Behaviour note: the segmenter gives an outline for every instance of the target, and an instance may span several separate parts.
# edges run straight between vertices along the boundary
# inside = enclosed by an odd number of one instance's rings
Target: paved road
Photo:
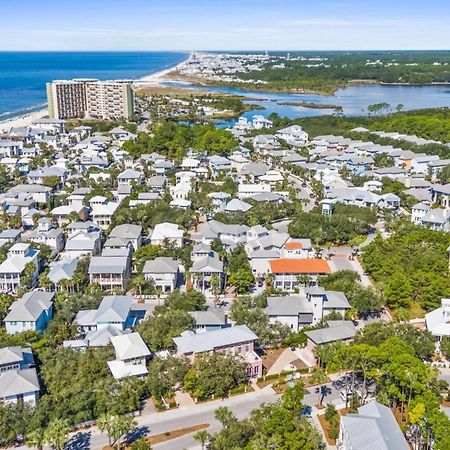
[[[240,419],[247,417],[252,410],[257,408],[263,403],[270,403],[275,401],[280,397],[269,386],[262,390],[224,400],[214,401],[186,408],[181,408],[161,413],[150,414],[136,418],[138,428],[131,438],[137,438],[144,435],[153,434],[158,434],[203,423],[211,424],[208,431],[215,432],[220,429],[220,425],[214,418],[214,411],[221,406],[226,406]],[[95,429],[87,433],[77,433],[67,448],[69,450],[100,449],[109,443],[106,435]],[[193,447],[198,444],[190,434],[170,441],[153,446],[156,450],[176,450]]]
[[[298,191],[298,198],[308,200],[308,202],[303,208],[304,211],[308,212],[312,210],[315,206],[314,199],[309,196],[312,192],[311,188],[307,185],[306,187],[302,187],[302,181],[297,177],[292,175],[288,175],[288,181],[293,184],[294,188]]]

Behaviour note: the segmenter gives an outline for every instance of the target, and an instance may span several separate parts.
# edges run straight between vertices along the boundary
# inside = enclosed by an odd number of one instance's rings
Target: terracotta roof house
[[[327,261],[315,258],[282,258],[269,261],[270,271],[274,274],[273,284],[275,288],[287,291],[292,291],[296,289],[298,285],[297,277],[300,275],[308,275],[314,280],[320,275],[331,273],[331,269]]]

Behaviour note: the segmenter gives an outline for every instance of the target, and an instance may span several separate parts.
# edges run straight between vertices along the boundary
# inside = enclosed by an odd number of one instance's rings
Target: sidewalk
[[[186,392],[176,391],[175,394],[175,399],[180,408],[195,406],[195,402],[190,395]]]

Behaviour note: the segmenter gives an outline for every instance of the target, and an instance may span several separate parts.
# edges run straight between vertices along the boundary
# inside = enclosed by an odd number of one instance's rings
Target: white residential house
[[[36,268],[31,281],[31,287],[35,287],[39,271],[39,259],[38,255],[39,251],[31,247],[30,244],[20,243],[16,243],[8,250],[7,258],[0,266],[0,292],[7,293],[15,293],[21,285],[21,278],[28,263],[32,263]]]
[[[54,250],[54,253],[58,253],[62,251],[64,247],[64,234],[62,228],[56,228],[48,217],[43,217],[38,220],[38,224],[37,229],[34,230],[25,234],[24,234],[23,238],[39,244],[43,244],[48,246]]]
[[[227,193],[223,192],[212,192],[208,194],[207,193],[207,197],[212,199],[212,204],[214,208],[216,211],[220,212],[224,211],[226,205],[231,197],[231,195]]]
[[[76,271],[79,259],[65,259],[57,261],[50,262],[49,266],[48,279],[51,281],[52,285],[50,288],[51,291],[56,291],[61,288],[59,284],[62,280],[68,280],[72,279]],[[70,291],[74,289],[69,288]]]
[[[17,346],[13,347],[5,347],[0,349],[0,401],[5,404],[19,404],[24,403],[32,407],[36,405],[40,394],[40,386],[31,349]]]
[[[224,279],[224,275],[223,264],[218,257],[214,256],[207,256],[205,257],[194,261],[190,271],[193,276],[193,283],[195,287],[203,292],[211,288],[211,281],[213,276],[217,276],[219,279],[219,287],[222,288]]]
[[[97,198],[94,197],[90,202],[91,206],[91,213],[92,221],[103,229],[108,229],[112,222],[112,218],[119,206],[119,203],[109,201],[105,198],[103,201],[93,202],[93,200]]]
[[[66,241],[65,247],[65,251],[69,259],[79,258],[88,255],[96,255],[100,253],[101,249],[101,236],[99,231],[87,232],[83,231],[79,231],[70,235]]]
[[[52,189],[50,187],[37,184],[19,184],[9,189],[8,193],[16,195],[23,194],[27,194],[31,196],[36,203],[42,204],[46,204],[50,199]]]
[[[271,250],[257,249],[249,252],[249,261],[253,274],[258,277],[262,278],[266,276],[270,273],[270,261],[276,259],[280,257],[280,252],[276,250]]]
[[[269,120],[262,115],[254,115],[252,118],[252,124],[254,129],[258,130],[266,128],[270,128],[273,126],[273,122]]]
[[[423,203],[417,203],[412,207],[411,218],[411,222],[415,224],[422,224],[422,220],[425,216],[431,209],[430,206],[426,205]]]
[[[249,227],[243,225],[225,224],[215,220],[211,220],[207,222],[200,224],[199,229],[204,244],[211,244],[215,239],[219,239],[227,247],[233,247],[240,243],[245,243]]]
[[[289,144],[296,146],[301,146],[305,145],[308,141],[308,134],[303,130],[301,126],[297,125],[291,125],[291,126],[281,129],[276,132],[276,136],[285,141]]]
[[[123,245],[126,246],[130,243],[135,251],[141,247],[142,241],[142,226],[133,224],[123,224],[115,227],[111,230],[109,237],[111,239],[115,239],[123,242]]]
[[[316,325],[332,312],[337,312],[344,318],[346,311],[350,310],[350,305],[344,293],[335,291],[325,291],[323,288],[317,287],[305,288],[300,294],[296,295],[277,297],[268,297],[265,311],[268,316],[271,323],[279,322],[290,327],[291,330],[295,332],[306,326]]]
[[[184,233],[182,229],[176,224],[166,222],[155,225],[150,237],[150,241],[152,245],[162,246],[167,242],[179,247],[183,247],[183,237]]]
[[[152,280],[156,288],[160,288],[163,293],[171,292],[179,286],[180,281],[180,264],[178,261],[168,257],[159,257],[146,262],[142,271],[146,280]]]
[[[192,189],[190,180],[183,179],[174,186],[170,186],[170,193],[173,200],[178,200],[186,201]]]
[[[6,229],[0,233],[0,246],[2,246],[8,243],[12,243],[13,244],[20,240],[23,230],[21,229]]]
[[[88,271],[90,279],[90,283],[98,283],[103,290],[111,291],[116,289],[123,290],[126,288],[131,272],[130,256],[93,256],[91,259]]]
[[[246,184],[240,183],[238,186],[238,198],[243,199],[254,196],[254,195],[264,193],[270,193],[272,189],[270,184],[266,183],[252,183]]]
[[[85,221],[88,217],[88,212],[86,207],[77,205],[64,205],[51,209],[50,213],[57,222],[60,227],[70,222],[71,220],[71,216],[76,215],[80,219]]]
[[[211,171],[212,177],[216,177],[219,173],[223,172],[227,172],[231,171],[231,166],[232,168],[231,162],[228,158],[217,155],[213,155],[208,158],[209,162],[209,167]]]
[[[421,225],[422,225],[431,229],[441,231],[450,231],[450,209],[437,208],[431,209],[422,217],[421,221]]]
[[[46,178],[55,177],[59,178],[61,187],[63,185],[69,175],[69,171],[63,168],[55,166],[51,166],[49,167],[42,167],[35,170],[30,171],[27,176],[29,183],[36,184],[43,184]]]
[[[141,184],[142,180],[142,174],[136,170],[128,169],[118,175],[117,179],[118,181],[118,186],[130,186],[135,183],[136,184]]]
[[[114,348],[116,356],[116,359],[108,362],[108,365],[114,378],[118,380],[129,377],[142,377],[148,374],[146,364],[151,355],[151,353],[147,346],[139,334],[140,333],[132,333],[119,336],[111,337],[111,342]]]
[[[290,239],[283,245],[280,257],[285,258],[314,258],[315,253],[313,249],[312,244],[310,239]]]

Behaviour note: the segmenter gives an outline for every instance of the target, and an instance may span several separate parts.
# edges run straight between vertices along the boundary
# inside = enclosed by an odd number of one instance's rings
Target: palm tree
[[[205,444],[210,440],[211,436],[207,431],[203,430],[199,431],[193,435],[193,438],[201,443],[202,447],[202,450],[206,449],[205,448]]]
[[[137,424],[133,417],[128,415],[122,416],[116,416],[116,419],[114,429],[114,437],[117,441],[117,449],[119,450],[121,445],[121,438],[131,432],[135,428]]]
[[[132,431],[136,426],[136,422],[133,417],[128,415],[120,416],[116,416],[108,414],[100,417],[97,421],[97,426],[100,431],[104,432],[108,435],[109,443],[110,447],[116,443],[117,443],[117,449],[120,450],[121,439],[122,437]]]
[[[146,282],[144,275],[141,273],[136,275],[135,275],[130,282],[131,288],[134,294],[139,294],[140,297],[142,297],[142,289]]]
[[[300,288],[300,286],[302,286],[304,287],[308,285],[310,281],[310,279],[309,275],[303,274],[299,275],[298,275],[296,280]]]
[[[85,281],[85,274],[82,272],[78,270],[76,270],[73,275],[72,280],[73,285],[76,286],[77,293],[80,289],[80,285]]]
[[[97,419],[96,424],[98,429],[102,432],[106,433],[108,436],[109,446],[113,445],[112,444],[113,428],[113,416],[107,415],[102,415]]]
[[[39,277],[38,282],[39,286],[45,289],[46,290],[50,290],[53,284],[51,280],[49,279],[48,274],[49,273],[44,272]]]
[[[63,450],[64,446],[67,441],[70,429],[66,420],[58,419],[49,424],[47,428],[44,433],[43,441],[53,447],[57,450]]]
[[[215,411],[214,415],[216,420],[217,420],[221,423],[223,427],[227,428],[230,424],[237,420],[236,419],[233,413],[226,407],[220,407]]]
[[[213,274],[211,277],[210,282],[211,293],[215,296],[215,303],[219,302],[218,301],[221,290],[221,282],[220,278],[217,274]]]
[[[30,286],[31,285],[33,281],[34,275],[36,272],[36,266],[33,262],[29,262],[25,265],[24,270],[21,279],[21,284],[28,286]]]

